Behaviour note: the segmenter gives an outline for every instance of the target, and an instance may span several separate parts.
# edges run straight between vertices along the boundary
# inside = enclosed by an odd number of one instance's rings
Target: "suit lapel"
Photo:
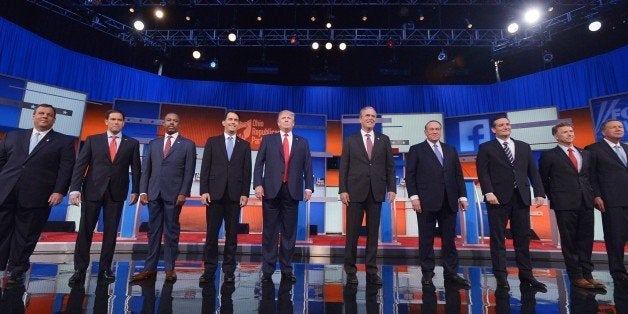
[[[290,150],[290,159],[291,161],[293,157],[296,150],[295,148],[297,148],[300,143],[300,138],[293,133],[293,137],[292,146]]]
[[[104,148],[109,161],[111,161],[111,156],[109,150],[109,144],[108,137],[107,133],[105,133],[103,134],[97,138],[98,141],[102,141],[100,145],[104,145]]]
[[[361,130],[360,132],[356,134],[355,138],[356,142],[360,148],[363,155],[366,160],[369,160],[365,145],[362,137],[363,137]],[[375,142],[373,146],[373,151],[375,151]]]
[[[506,163],[510,164],[508,157],[505,152],[504,149],[500,143],[497,139],[495,139],[493,140],[494,144],[493,143],[494,147],[499,153],[502,157],[506,162]],[[518,150],[520,149],[516,149],[516,152],[520,151]],[[516,162],[516,157],[515,160]]]
[[[563,151],[563,149],[558,146],[557,145],[554,149],[554,152],[559,155],[561,159],[569,165],[569,168],[577,172],[579,171],[575,168],[574,167],[572,162],[568,155]]]
[[[161,137],[157,142],[159,143],[158,147],[154,148],[158,150],[156,153],[158,153],[164,160],[165,156],[163,154],[164,143],[165,141],[165,137]]]
[[[38,143],[30,154],[29,156],[31,156],[35,154],[41,149],[54,140],[55,136],[54,131],[50,130]],[[30,137],[28,137],[27,147],[27,151],[28,153],[28,148],[30,145]],[[32,133],[31,131],[31,135],[32,137]]]
[[[625,166],[617,154],[614,150],[607,142],[603,140],[603,145],[604,149],[610,156],[613,159],[622,166],[626,167]],[[621,145],[624,149],[624,151],[628,151],[628,149],[626,149],[625,145]],[[628,157],[628,152],[627,155]]]
[[[179,135],[171,144],[171,147],[169,151],[167,156],[164,156],[164,160],[166,158],[174,152],[181,144],[183,137]],[[162,143],[163,145],[163,140]],[[163,155],[163,152],[162,153]]]
[[[424,149],[426,155],[430,156],[430,157],[436,164],[440,165],[440,163],[430,142],[426,140],[427,141],[424,141],[423,149]],[[440,143],[442,149],[443,147],[441,142],[441,144]],[[444,153],[444,148],[443,151]]]
[[[30,132],[23,132],[23,138],[21,142],[23,151],[24,151],[25,155],[29,155],[30,138],[31,139],[33,133],[33,129],[30,129]]]

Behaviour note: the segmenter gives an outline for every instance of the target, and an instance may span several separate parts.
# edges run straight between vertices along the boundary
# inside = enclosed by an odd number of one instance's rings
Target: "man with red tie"
[[[263,211],[263,237],[262,241],[263,259],[262,271],[263,271],[262,283],[267,284],[273,283],[271,277],[275,270],[277,259],[277,250],[278,234],[282,233],[279,254],[279,259],[282,276],[282,281],[296,283],[296,278],[293,273],[291,264],[295,246],[298,214],[298,203],[302,200],[309,201],[313,191],[313,175],[309,145],[305,138],[292,133],[295,122],[295,116],[293,112],[285,110],[279,113],[278,118],[279,133],[270,134],[263,137],[256,159],[254,170],[254,184],[256,197],[262,199]]]
[[[580,288],[591,289],[604,288],[604,285],[592,278],[593,265],[591,259],[594,235],[594,215],[593,211],[594,199],[593,189],[590,182],[592,160],[590,152],[578,148],[573,145],[575,134],[571,123],[562,122],[552,127],[552,132],[558,143],[556,147],[542,153],[539,170],[544,187],[550,202],[550,207],[554,210],[561,239],[561,246],[567,271],[572,285]]]
[[[70,204],[81,205],[81,216],[74,256],[74,266],[75,272],[69,280],[69,285],[82,284],[85,279],[85,274],[90,262],[90,249],[93,235],[102,207],[104,227],[102,246],[99,267],[99,278],[109,281],[114,281],[115,277],[111,270],[116,241],[118,227],[129,186],[129,167],[131,168],[132,186],[129,204],[135,204],[138,199],[141,165],[138,141],[121,133],[124,123],[124,115],[121,111],[113,109],[105,112],[106,133],[88,136],[80,151],[73,173],[70,188]]]

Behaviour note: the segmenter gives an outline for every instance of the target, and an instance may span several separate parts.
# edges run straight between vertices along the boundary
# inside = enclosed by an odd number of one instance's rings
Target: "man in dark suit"
[[[589,152],[581,150],[573,145],[575,134],[571,123],[562,122],[552,127],[552,132],[558,143],[557,147],[542,153],[539,168],[541,178],[551,206],[554,210],[561,239],[561,247],[570,281],[574,286],[587,289],[604,288],[604,285],[592,278],[593,264],[591,260],[594,236],[593,189],[590,183],[591,163],[591,157]]]
[[[455,244],[455,230],[458,208],[464,211],[468,206],[462,169],[455,148],[440,141],[442,132],[441,123],[437,121],[429,121],[425,126],[424,130],[426,141],[412,146],[407,156],[406,173],[406,182],[413,208],[417,214],[419,234],[419,248],[420,262],[423,275],[422,280],[423,287],[434,287],[432,279],[434,275],[435,261],[433,245],[436,222],[438,222],[442,236],[442,255],[445,281],[466,289],[470,288],[469,282],[457,274],[458,262],[458,256]]]
[[[205,146],[204,150],[200,176],[200,187],[201,201],[206,207],[206,218],[207,226],[206,241],[204,251],[204,272],[199,279],[200,284],[214,282],[218,261],[218,235],[223,219],[225,224],[225,240],[222,269],[225,283],[234,283],[235,279],[234,274],[236,268],[237,236],[237,229],[240,218],[241,208],[247,204],[250,188],[252,172],[250,143],[236,135],[240,121],[237,113],[228,110],[222,122],[224,133],[218,136],[209,138]]]
[[[601,130],[604,139],[585,148],[592,153],[593,160],[592,173],[592,182],[594,190],[594,199],[595,207],[599,209],[602,214],[602,220],[610,273],[616,285],[628,286],[628,275],[624,262],[624,250],[628,235],[628,193],[626,193],[628,184],[628,167],[627,162],[628,146],[620,141],[624,135],[624,126],[620,120],[610,119],[602,123]]]
[[[344,261],[344,268],[347,275],[347,284],[358,284],[356,263],[358,238],[365,211],[368,232],[366,250],[366,264],[367,282],[376,285],[381,285],[381,277],[379,277],[376,261],[381,210],[381,204],[384,200],[386,193],[389,202],[393,202],[396,195],[396,185],[394,163],[390,140],[386,135],[374,132],[377,114],[373,107],[365,107],[360,110],[360,117],[361,131],[347,137],[343,145],[339,173],[339,190],[341,202],[347,206],[346,221],[346,243]]]
[[[177,277],[174,268],[177,257],[180,231],[179,217],[182,207],[190,193],[195,171],[196,157],[196,147],[193,141],[184,137],[179,134],[180,122],[179,116],[174,113],[167,113],[164,119],[165,136],[151,141],[142,165],[142,174],[140,182],[140,203],[149,207],[149,230],[148,234],[149,252],[143,271],[133,276],[131,281],[135,282],[151,278],[155,276],[161,249],[161,240],[164,233],[164,259],[166,275],[165,280],[171,282],[176,281]]]
[[[478,176],[487,207],[490,232],[490,248],[494,275],[499,289],[506,290],[510,288],[507,279],[506,263],[505,230],[509,219],[514,242],[517,265],[519,269],[519,278],[522,284],[528,285],[542,292],[547,292],[546,285],[533,278],[529,249],[530,237],[530,183],[534,192],[534,204],[538,207],[543,205],[545,192],[529,144],[511,139],[510,135],[512,130],[509,119],[505,117],[499,117],[493,121],[491,130],[497,138],[480,145],[476,162]]]
[[[111,270],[116,241],[118,227],[129,186],[129,167],[131,167],[132,184],[130,200],[131,205],[136,203],[138,199],[141,165],[138,141],[121,133],[124,123],[124,115],[121,111],[113,109],[106,112],[105,117],[106,133],[88,136],[80,152],[73,172],[70,190],[70,203],[79,206],[82,202],[79,229],[74,255],[74,266],[75,272],[69,280],[69,285],[82,284],[90,261],[90,250],[94,230],[103,207],[103,214],[104,230],[99,268],[99,278],[109,281],[114,281],[115,277]]]
[[[309,201],[314,190],[311,157],[308,141],[302,137],[292,133],[295,123],[294,113],[284,109],[278,115],[278,125],[281,132],[263,136],[255,163],[254,174],[254,184],[256,197],[262,199],[263,211],[263,237],[262,248],[263,252],[262,283],[272,283],[271,277],[275,270],[277,258],[277,250],[278,234],[281,233],[281,241],[279,251],[279,257],[282,279],[294,283],[296,279],[292,270],[292,259],[295,247],[298,218],[298,205],[301,200]]]
[[[24,274],[30,267],[29,260],[53,206],[58,205],[67,192],[75,159],[74,141],[72,137],[56,132],[52,128],[56,119],[55,108],[47,104],[40,104],[33,110],[33,129],[10,131],[0,143],[0,204],[0,271],[8,270],[12,272],[7,281],[11,284],[22,283]]]

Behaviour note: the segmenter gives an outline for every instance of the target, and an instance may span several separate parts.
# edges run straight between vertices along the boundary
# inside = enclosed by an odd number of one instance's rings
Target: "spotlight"
[[[467,28],[470,29],[474,26],[473,25],[470,21],[469,19],[465,19],[465,23]]]
[[[144,23],[141,20],[137,19],[139,20],[135,20],[133,24],[134,28],[139,31],[142,31],[145,27]]]
[[[190,21],[191,20],[191,16],[190,15],[186,15],[185,18],[186,21]]]
[[[548,50],[544,50],[542,58],[544,62],[545,63],[549,63],[553,61],[554,55]]]
[[[325,47],[327,50],[331,50],[333,45],[332,44],[331,42],[327,42],[325,45]]]
[[[332,28],[332,23],[331,22],[327,22],[325,25],[327,29],[328,27],[328,29]]]
[[[290,38],[289,42],[291,42],[289,43],[293,45],[297,44],[297,39],[295,35],[292,35]]]
[[[518,24],[513,22],[514,23],[510,23],[507,28],[507,31],[512,34],[517,32],[519,28],[519,26]]]
[[[391,39],[389,39],[388,41],[387,39],[386,46],[390,48],[394,47],[394,41]]]
[[[237,38],[236,32],[232,31],[228,34],[228,37],[227,37],[230,42],[235,42]]]
[[[422,10],[419,10],[418,13],[418,20],[420,21],[424,21],[425,19],[425,17],[423,13],[422,14]]]
[[[588,28],[591,32],[595,32],[599,30],[600,29],[602,25],[601,22],[596,20],[596,21],[591,22],[588,27]]]
[[[366,10],[363,10],[361,14],[361,19],[364,23],[365,22],[368,20],[368,16]]]
[[[342,42],[341,42],[338,47],[340,47],[338,48],[342,51],[346,50],[347,46],[346,43]]]
[[[312,11],[312,13],[311,13],[309,18],[311,22],[315,22],[317,19],[316,15],[316,11]]]
[[[529,24],[533,24],[539,21],[541,15],[539,10],[535,8],[531,9],[528,9],[524,14],[524,20]]]
[[[218,62],[216,58],[214,58],[209,64],[209,65],[211,69],[215,69],[218,68]]]
[[[200,51],[196,50],[195,49],[192,53],[192,57],[195,59],[197,59],[197,60],[201,58],[201,54]]]
[[[263,11],[261,10],[259,11],[258,12],[256,19],[259,23],[260,22],[263,20]]]
[[[437,57],[438,61],[443,61],[447,60],[447,54],[443,48],[440,53],[439,53]]]
[[[547,11],[550,12],[551,12],[555,9],[553,8],[555,7],[552,6],[548,7]]]
[[[134,13],[135,11],[134,7],[130,7],[129,10],[130,13]]]
[[[155,9],[154,13],[155,17],[159,18],[157,19],[161,19],[163,18],[165,14],[163,10],[164,9],[158,8],[156,9]]]
[[[313,50],[318,50],[319,48],[319,43],[317,42],[313,42],[311,46]]]

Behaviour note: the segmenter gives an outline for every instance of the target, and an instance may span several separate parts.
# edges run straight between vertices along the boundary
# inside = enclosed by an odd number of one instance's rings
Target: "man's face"
[[[439,123],[435,122],[431,122],[429,123],[428,123],[424,131],[424,133],[428,140],[433,143],[439,141],[441,137],[441,126]]]
[[[53,108],[45,107],[38,107],[33,114],[33,127],[39,131],[46,131],[51,129],[56,120],[55,115]]]
[[[287,112],[284,112],[279,115],[278,120],[278,125],[281,131],[289,132],[293,129],[294,125],[294,118],[291,114]]]
[[[609,140],[618,141],[622,139],[624,135],[624,128],[622,122],[618,121],[609,121],[611,122],[607,122],[605,128],[602,132],[603,136]]]
[[[178,132],[179,130],[179,123],[180,121],[178,115],[170,113],[166,115],[164,119],[163,126],[165,127],[166,131],[167,134],[171,135]]]
[[[376,121],[376,115],[377,115],[375,110],[371,108],[366,108],[368,109],[363,110],[361,114],[359,119],[362,129],[366,131],[370,131],[374,128]]]
[[[555,137],[558,143],[559,143],[566,146],[571,146],[575,138],[575,134],[572,126],[563,126],[558,128]]]
[[[222,124],[224,128],[224,132],[231,135],[235,134],[239,125],[240,121],[238,115],[234,113],[230,112],[229,112],[226,117],[222,122]]]
[[[109,117],[104,121],[107,126],[108,131],[114,134],[118,134],[122,129],[124,126],[124,120],[123,115],[117,112],[109,113]]]
[[[496,120],[495,120],[491,129],[491,130],[497,137],[502,138],[506,138],[510,136],[512,129],[509,120],[506,118],[501,118]]]

